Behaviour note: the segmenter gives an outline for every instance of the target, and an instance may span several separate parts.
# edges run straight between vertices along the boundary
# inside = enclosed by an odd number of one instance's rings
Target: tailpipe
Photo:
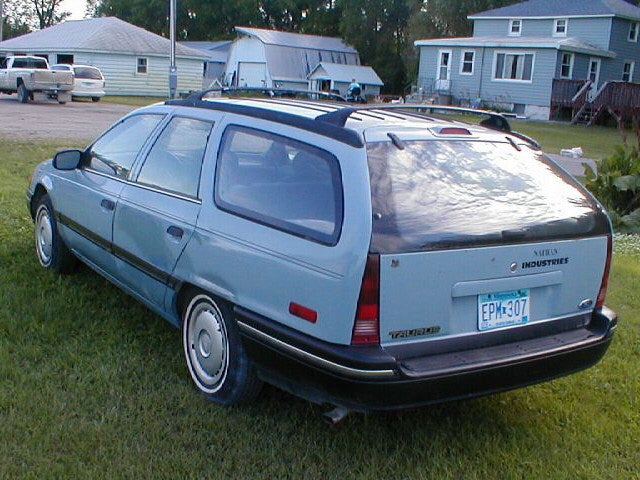
[[[327,412],[322,415],[324,421],[330,425],[335,425],[341,422],[350,412],[346,407],[336,406],[333,410]]]

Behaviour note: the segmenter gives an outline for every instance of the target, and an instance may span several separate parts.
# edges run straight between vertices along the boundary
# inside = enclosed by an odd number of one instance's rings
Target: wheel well
[[[212,297],[215,301],[227,304],[233,307],[233,303],[221,297],[190,283],[183,283],[179,288],[175,295],[174,305],[173,308],[179,319],[182,324],[182,314],[187,307],[189,302],[192,297],[199,293],[206,294]]]
[[[17,77],[17,82],[16,87],[18,87],[24,83],[23,79],[20,76],[18,79]]]
[[[42,196],[48,193],[46,189],[42,184],[38,184],[33,195],[31,199],[30,208],[30,212],[32,219],[35,219],[35,207]]]

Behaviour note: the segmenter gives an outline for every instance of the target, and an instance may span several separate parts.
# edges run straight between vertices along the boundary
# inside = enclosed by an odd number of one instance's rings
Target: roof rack
[[[492,111],[443,105],[427,104],[395,104],[393,105],[369,105],[365,106],[341,108],[331,112],[316,117],[316,120],[344,127],[349,117],[353,114],[359,112],[377,110],[415,110],[419,113],[431,111],[444,111],[478,115],[488,117],[480,122],[480,126],[493,130],[508,133],[528,143],[536,149],[540,149],[539,143],[526,135],[512,130],[508,121],[502,114]]]
[[[311,100],[331,100],[339,102],[346,102],[345,98],[338,94],[328,92],[313,90],[284,89],[280,88],[252,87],[215,87],[192,93],[186,98],[190,100],[202,100],[208,93],[217,93],[221,95],[248,94],[261,94],[270,98],[297,98],[304,97]]]
[[[236,103],[211,101],[202,99],[203,93],[199,92],[185,99],[167,100],[164,105],[201,108],[242,115],[276,122],[309,131],[327,137],[332,138],[353,147],[360,148],[364,147],[364,141],[361,135],[354,130],[324,122],[319,122],[315,119],[271,109]]]

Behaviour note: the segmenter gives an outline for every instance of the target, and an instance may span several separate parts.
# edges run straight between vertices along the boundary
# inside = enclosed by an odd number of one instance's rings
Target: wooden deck
[[[572,123],[578,123],[582,122],[593,126],[606,112],[618,122],[619,126],[628,121],[638,124],[640,120],[640,84],[618,81],[610,81],[604,83],[591,99],[589,94],[590,82],[586,83],[573,98],[571,103],[572,111]]]

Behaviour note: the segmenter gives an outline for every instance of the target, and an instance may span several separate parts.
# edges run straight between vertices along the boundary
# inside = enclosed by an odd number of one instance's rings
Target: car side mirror
[[[55,169],[62,170],[72,170],[77,169],[79,165],[82,158],[82,152],[79,150],[65,150],[63,151],[57,152],[53,158],[53,165]]]

